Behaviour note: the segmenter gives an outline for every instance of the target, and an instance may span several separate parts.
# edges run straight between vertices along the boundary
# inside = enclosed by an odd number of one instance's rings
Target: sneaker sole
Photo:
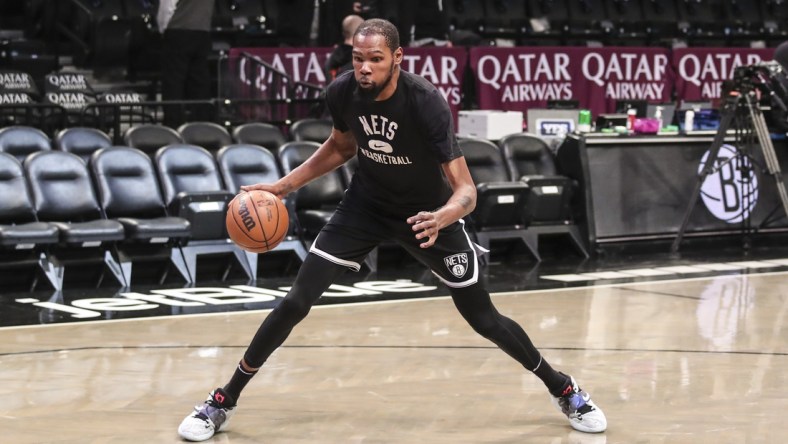
[[[182,422],[178,429],[178,433],[180,437],[186,440],[194,442],[198,442],[207,440],[211,438],[215,435],[216,431],[208,429],[202,434],[195,434],[189,431],[183,429],[184,423],[189,420],[194,418],[189,414]]]
[[[584,425],[566,416],[563,412],[557,398],[551,396],[551,401],[554,406],[558,411],[562,415],[569,421],[571,427],[575,430],[586,433],[601,433],[605,431],[607,427],[606,418],[605,423],[602,427],[592,428]],[[600,413],[603,418],[605,418],[604,413],[596,406],[592,404],[596,411]]]

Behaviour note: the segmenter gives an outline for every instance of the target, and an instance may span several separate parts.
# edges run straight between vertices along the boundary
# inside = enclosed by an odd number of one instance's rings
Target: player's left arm
[[[429,248],[436,242],[440,230],[454,223],[471,212],[475,208],[477,196],[476,188],[464,157],[461,156],[442,164],[442,168],[453,192],[446,204],[436,211],[431,212],[423,211],[407,219],[408,224],[412,224],[413,231],[417,233],[415,237],[419,239],[428,239],[420,244],[421,248]]]
[[[343,132],[333,128],[330,136],[307,160],[283,177],[271,184],[261,183],[241,187],[242,191],[261,190],[268,191],[281,198],[297,190],[308,183],[334,170],[339,167],[355,155],[357,148],[355,138],[350,130]]]

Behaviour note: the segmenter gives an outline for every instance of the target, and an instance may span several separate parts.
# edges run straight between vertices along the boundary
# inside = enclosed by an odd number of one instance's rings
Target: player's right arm
[[[356,154],[357,144],[351,131],[341,132],[334,127],[330,136],[309,159],[273,184],[265,184],[261,183],[241,187],[242,191],[263,190],[271,192],[281,198],[305,185],[315,179],[334,170],[339,167]]]

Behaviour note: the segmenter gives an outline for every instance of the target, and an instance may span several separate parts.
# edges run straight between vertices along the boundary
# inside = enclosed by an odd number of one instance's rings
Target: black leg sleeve
[[[514,321],[500,314],[492,303],[489,293],[483,287],[479,283],[463,288],[449,288],[456,307],[464,318],[476,332],[494,343],[530,371],[534,371],[540,363],[540,354],[524,330]]]
[[[283,343],[297,323],[306,317],[312,306],[341,273],[345,271],[346,267],[333,263],[313,254],[309,254],[300,268],[292,288],[281,302],[267,317],[259,328],[246,351],[244,357],[245,363],[254,368],[260,368],[275,349]]]
[[[566,385],[568,380],[567,376],[553,369],[536,348],[520,325],[499,313],[492,303],[489,293],[478,283],[464,288],[449,288],[455,305],[461,314],[476,332],[496,344],[499,348],[519,362],[526,369],[532,372],[541,379],[551,393],[559,394]]]

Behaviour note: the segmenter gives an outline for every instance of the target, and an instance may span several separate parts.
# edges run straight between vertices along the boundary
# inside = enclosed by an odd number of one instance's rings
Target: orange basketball
[[[249,192],[241,192],[229,203],[226,218],[226,226],[230,239],[241,248],[247,251],[257,253],[263,253],[273,249],[287,236],[289,221],[288,211],[282,201],[270,192],[259,190],[254,190]]]

